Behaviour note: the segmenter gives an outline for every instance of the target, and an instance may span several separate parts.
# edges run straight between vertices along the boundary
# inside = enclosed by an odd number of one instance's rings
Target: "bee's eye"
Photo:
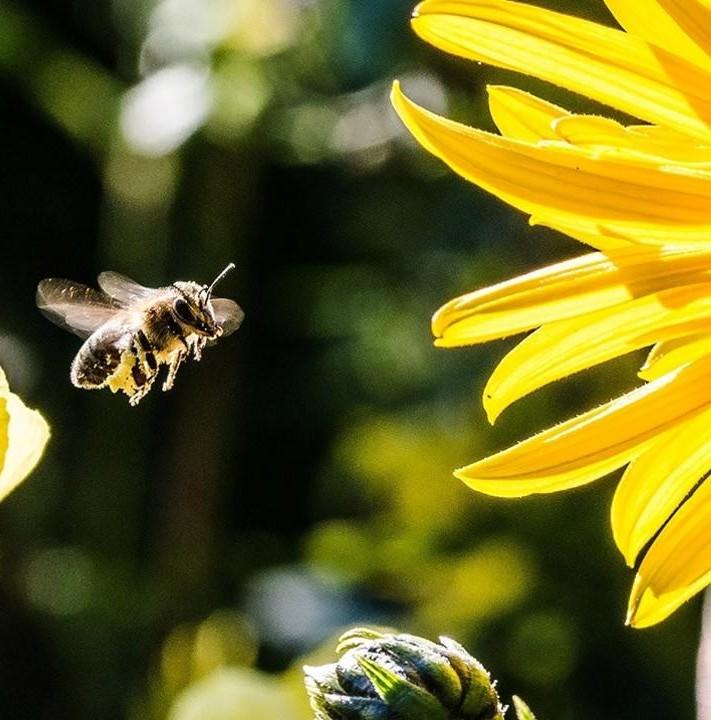
[[[195,317],[188,303],[183,298],[178,298],[174,301],[173,306],[174,310],[179,319],[186,323],[191,324],[195,323]]]

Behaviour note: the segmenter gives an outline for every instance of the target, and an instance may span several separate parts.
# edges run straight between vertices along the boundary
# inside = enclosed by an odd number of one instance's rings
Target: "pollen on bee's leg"
[[[106,380],[106,384],[114,393],[122,391],[131,396],[138,386],[137,380],[134,373],[137,368],[136,357],[134,353],[130,350],[125,350],[121,356],[121,361],[114,371]]]

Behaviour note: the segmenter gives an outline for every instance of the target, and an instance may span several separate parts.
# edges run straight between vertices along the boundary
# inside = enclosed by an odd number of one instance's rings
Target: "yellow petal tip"
[[[645,629],[651,627],[657,623],[657,621],[651,622],[646,622],[642,619],[637,618],[635,614],[631,613],[628,613],[625,622],[625,626],[638,630]]]
[[[402,91],[400,81],[396,78],[391,85],[390,100],[391,104],[396,111],[401,120],[407,125],[403,114],[406,112],[406,105],[407,99]]]
[[[472,481],[472,479],[465,474],[466,466],[464,466],[453,470],[452,474],[456,479],[463,483],[471,489],[477,490]]]
[[[625,620],[625,625],[636,629],[640,629],[650,627],[656,624],[666,617],[669,613],[655,611],[655,604],[649,602],[650,587],[643,581],[639,573],[635,578],[630,595],[627,612]]]
[[[637,629],[648,626],[650,625],[645,623],[637,615],[642,597],[638,592],[639,583],[637,578],[634,583],[627,610],[625,621],[625,626]]]
[[[482,397],[482,404],[486,414],[489,424],[493,426],[503,410],[503,408],[495,399],[492,395],[488,395],[485,393]]]
[[[634,613],[632,609],[633,608],[628,608],[624,622],[625,626],[630,627],[635,627],[634,622]]]

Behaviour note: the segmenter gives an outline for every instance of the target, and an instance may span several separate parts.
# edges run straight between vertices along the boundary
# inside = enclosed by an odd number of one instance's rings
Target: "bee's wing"
[[[36,294],[36,304],[40,311],[51,321],[83,338],[87,337],[121,310],[121,305],[103,293],[85,285],[65,279],[51,278],[40,281]]]
[[[240,326],[244,317],[244,312],[237,303],[232,300],[223,298],[215,298],[210,301],[214,312],[216,322],[222,329],[222,335],[226,336],[237,330]]]
[[[111,271],[107,271],[99,274],[98,279],[98,284],[105,293],[123,305],[129,306],[149,298],[155,295],[156,290],[151,288],[145,287],[125,276],[119,273]]]

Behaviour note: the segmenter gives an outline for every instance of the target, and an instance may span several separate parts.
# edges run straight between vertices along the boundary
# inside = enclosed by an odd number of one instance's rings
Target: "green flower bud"
[[[504,710],[489,674],[482,665],[453,640],[441,637],[439,644],[413,635],[380,633],[367,629],[355,629],[342,636],[338,646],[340,660],[335,664],[304,668],[306,688],[317,720],[503,720]]]

